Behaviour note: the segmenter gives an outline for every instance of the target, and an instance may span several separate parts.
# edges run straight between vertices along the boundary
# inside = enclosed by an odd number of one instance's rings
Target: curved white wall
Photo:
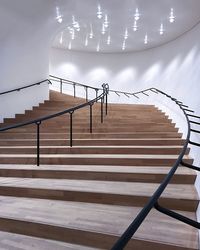
[[[54,49],[51,50],[50,61],[50,74],[94,86],[99,86],[104,82],[109,83],[111,89],[114,89],[133,92],[154,86],[170,94],[188,105],[200,115],[200,44],[199,40],[200,34],[200,24],[192,30],[181,37],[163,46],[141,52],[135,53],[107,54],[95,53],[86,53]],[[183,132],[185,132],[185,119],[180,115],[180,110],[174,109],[172,105],[170,110],[168,109],[170,102],[159,99],[159,105],[163,110],[168,111],[171,117],[176,122]],[[199,149],[193,147],[191,153],[195,159],[195,164],[200,166]],[[200,142],[200,136],[195,135],[191,136],[194,141]],[[200,192],[200,178],[197,178],[196,187]],[[124,99],[125,97],[120,101],[130,102],[130,99]],[[115,100],[120,99],[116,95]],[[198,126],[195,128],[200,129]]]

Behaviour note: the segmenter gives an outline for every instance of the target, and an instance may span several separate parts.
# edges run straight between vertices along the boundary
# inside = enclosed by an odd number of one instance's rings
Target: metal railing
[[[60,93],[64,92],[63,91],[63,85],[65,85],[65,84],[73,86],[73,95],[75,99],[76,95],[76,87],[83,87],[85,90],[85,98],[87,102],[88,100],[88,89],[94,90],[96,93],[96,99],[98,95],[98,92],[103,89],[97,88],[83,84],[80,84],[80,83],[69,80],[68,80],[61,78],[51,75],[50,76],[50,81],[54,81],[60,83]]]
[[[185,142],[179,155],[176,161],[162,182],[146,204],[139,213],[115,244],[112,248],[112,250],[120,250],[125,248],[125,247],[148,215],[150,211],[154,208],[158,211],[198,229],[200,229],[200,223],[164,207],[159,204],[159,199],[167,186],[170,182],[179,166],[184,166],[195,170],[200,171],[200,167],[195,166],[191,164],[184,162],[183,158],[187,150],[189,144],[194,145],[192,146],[200,147],[200,143],[195,142],[190,139],[192,133],[200,133],[200,130],[198,130],[191,128],[191,124],[200,125],[200,122],[190,120],[190,117],[197,119],[200,119],[200,116],[193,115],[194,111],[189,109],[189,107],[185,105],[181,102],[171,96],[160,90],[156,88],[149,88],[142,91],[132,93],[114,90],[109,90],[108,84],[103,84],[102,89],[93,87],[53,76],[50,76],[50,80],[48,80],[51,84],[51,80],[53,80],[60,83],[60,92],[62,93],[63,88],[63,84],[68,84],[73,86],[74,92],[74,97],[76,97],[76,87],[79,86],[84,87],[86,92],[85,97],[86,103],[82,104],[66,110],[47,116],[27,122],[21,123],[11,126],[3,128],[0,128],[0,132],[32,124],[36,124],[37,142],[37,165],[41,164],[40,163],[40,126],[43,121],[65,114],[70,114],[70,146],[73,147],[73,113],[77,110],[85,107],[90,105],[89,116],[89,130],[91,134],[93,130],[92,124],[93,126],[92,109],[93,105],[100,100],[101,102],[101,122],[103,122],[104,110],[104,102],[105,104],[105,113],[107,116],[108,110],[108,93],[114,93],[119,96],[122,94],[129,98],[131,96],[139,99],[140,95],[149,96],[153,93],[159,94],[166,97],[176,104],[180,109],[184,115],[186,119],[187,125],[187,134]],[[96,92],[96,97],[92,100],[88,101],[88,89],[90,88]],[[102,92],[98,97],[98,91],[102,91]],[[8,91],[8,93],[12,91]]]
[[[191,164],[184,162],[183,158],[185,154],[189,144],[195,146],[200,147],[200,144],[196,142],[190,141],[191,132],[196,133],[200,133],[200,131],[191,128],[191,124],[200,125],[200,123],[195,121],[191,121],[189,117],[192,117],[196,119],[200,119],[200,116],[190,114],[195,112],[189,108],[189,107],[166,93],[156,88],[152,88],[142,91],[144,95],[148,96],[150,91],[155,93],[160,94],[168,98],[176,104],[180,109],[183,113],[186,119],[187,125],[187,134],[185,142],[179,155],[176,161],[162,182],[146,204],[141,210],[136,217],[128,227],[122,235],[113,246],[110,250],[121,250],[125,248],[125,247],[148,215],[150,211],[154,208],[158,211],[162,213],[180,221],[198,229],[200,229],[200,223],[187,217],[180,214],[164,207],[159,204],[159,199],[167,186],[173,177],[175,173],[179,166],[184,166],[195,170],[200,171],[200,167],[195,166]],[[120,92],[123,94],[130,96],[132,95],[138,98],[138,94],[140,94],[140,92],[134,93]],[[118,95],[119,95],[119,92],[113,91]]]
[[[24,89],[25,89],[35,86],[40,85],[44,83],[51,84],[50,80],[49,79],[45,79],[45,80],[32,84],[17,88],[7,91],[1,92],[0,95],[2,95],[14,92],[18,92]]]
[[[69,135],[70,140],[69,146],[72,147],[73,145],[73,115],[75,111],[83,108],[88,106],[90,107],[89,112],[89,130],[91,134],[93,130],[93,105],[99,101],[99,99],[101,103],[100,108],[100,119],[102,124],[104,120],[104,105],[105,107],[105,115],[109,114],[108,113],[107,96],[109,91],[109,87],[108,84],[103,84],[101,89],[97,90],[100,91],[102,90],[102,92],[98,97],[98,95],[93,99],[89,101],[88,102],[88,98],[86,98],[86,102],[84,103],[71,108],[66,109],[62,111],[46,116],[40,117],[41,118],[31,120],[31,121],[19,123],[17,124],[1,128],[0,127],[0,132],[8,131],[9,130],[18,128],[33,124],[37,125],[36,126],[36,158],[37,166],[41,165],[40,164],[40,125],[45,121],[65,114],[69,114],[70,120]],[[76,86],[87,87],[87,89],[98,89],[92,87],[78,83],[76,83]],[[45,80],[40,82],[41,83],[47,81],[51,83],[51,80]],[[31,86],[29,84],[28,86],[20,88],[21,89],[30,87]],[[11,91],[7,91],[7,93],[9,93],[17,90],[13,90]],[[36,83],[36,84],[31,85],[32,86],[39,84],[40,83]],[[60,80],[62,79],[58,78],[56,78]]]

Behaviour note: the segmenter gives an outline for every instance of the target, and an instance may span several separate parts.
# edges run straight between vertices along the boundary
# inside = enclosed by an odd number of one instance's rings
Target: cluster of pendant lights
[[[107,31],[108,33],[107,42],[107,46],[111,44],[111,37],[109,33],[109,23],[108,16],[106,13],[104,16],[100,5],[98,5],[97,10],[97,18],[100,19],[104,18],[103,19],[101,33],[104,35]],[[75,31],[79,32],[80,30],[80,25],[78,21],[76,20],[74,16],[72,16],[72,27],[68,27],[69,32],[72,40],[76,39],[75,38]],[[135,33],[138,29],[138,22],[141,16],[137,7],[135,10],[133,26],[133,30]],[[87,48],[89,41],[89,39],[93,39],[94,36],[92,24],[90,24],[90,33],[86,35],[85,41],[85,45]],[[122,46],[122,50],[126,50],[126,40],[127,40],[129,36],[128,29],[126,28],[124,33]],[[56,9],[56,18],[58,22],[58,23],[62,23],[63,19],[58,7]],[[174,9],[172,8],[171,8],[169,16],[169,22],[172,23],[175,21]],[[159,31],[160,35],[164,35],[164,29],[163,22],[162,24],[161,22]],[[144,44],[148,44],[149,40],[148,38],[148,34],[146,32],[144,39]],[[100,50],[100,45],[98,42],[96,49],[97,52],[101,51]],[[63,32],[61,34],[60,41],[61,45],[63,42]],[[71,49],[72,45],[72,41],[71,40],[68,45],[68,49]]]

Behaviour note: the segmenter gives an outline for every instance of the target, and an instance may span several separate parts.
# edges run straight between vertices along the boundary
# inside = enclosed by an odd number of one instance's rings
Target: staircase
[[[153,105],[109,104],[108,113],[102,124],[100,116],[101,104],[97,103],[93,107],[93,134],[90,133],[89,124],[89,107],[78,110],[73,114],[73,147],[70,147],[69,132],[69,115],[67,114],[43,122],[40,126],[40,167],[35,166],[36,162],[36,125],[30,125],[0,133],[0,249],[30,249],[48,249],[52,250],[69,249],[110,249],[143,207],[169,171],[180,153],[184,142],[182,135],[168,117]],[[181,250],[198,249],[198,233],[196,229],[160,213],[153,209],[125,249],[158,250]],[[194,185],[196,175],[195,171],[180,166],[159,201],[161,205],[174,210],[192,219],[196,220],[196,211],[199,201]],[[48,115],[85,102],[85,99],[77,98],[51,91],[49,100],[30,110],[18,115],[13,119],[5,119],[2,127]],[[188,150],[183,160],[188,163],[193,163]]]

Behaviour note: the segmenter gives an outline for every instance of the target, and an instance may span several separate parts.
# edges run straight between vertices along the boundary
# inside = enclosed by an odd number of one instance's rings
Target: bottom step
[[[86,247],[81,245],[67,243],[60,241],[55,241],[37,237],[33,237],[24,235],[14,234],[16,233],[2,232],[1,230],[0,235],[0,249],[3,250],[97,250],[97,248]]]
[[[0,230],[32,236],[61,241],[84,246],[105,249],[110,249],[112,246],[136,216],[141,209],[140,207],[129,207],[97,204],[74,202],[58,201],[34,199],[7,197],[0,196],[1,205],[0,208]],[[126,248],[126,249],[157,250],[185,250],[198,249],[198,231],[191,227],[164,215],[154,210],[152,210]],[[186,216],[195,219],[195,213],[187,212],[180,212]]]

